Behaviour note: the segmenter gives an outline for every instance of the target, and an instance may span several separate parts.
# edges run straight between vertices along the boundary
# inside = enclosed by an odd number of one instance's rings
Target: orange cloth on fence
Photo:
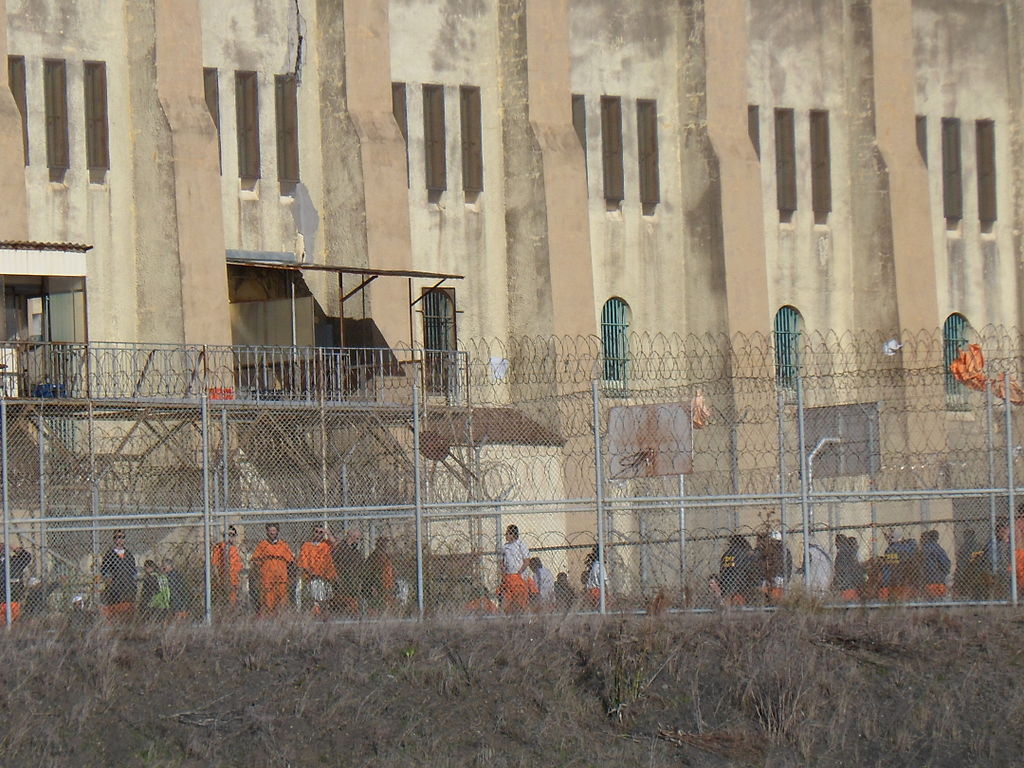
[[[859,598],[859,593],[857,589],[848,589],[840,591],[840,599],[844,601],[849,602],[857,601]]]
[[[1024,590],[1024,547],[1015,551],[1015,564],[1018,588],[1019,591]]]
[[[733,606],[746,606],[746,599],[743,595],[739,594],[735,594],[726,598],[726,605]]]
[[[332,554],[333,548],[329,541],[305,542],[301,547],[297,566],[307,572],[312,578],[318,578],[328,581],[333,581],[337,576]]]
[[[969,388],[980,391],[985,389],[987,384],[992,383],[992,391],[995,396],[1001,399],[1007,400],[1005,374],[1001,373],[994,379],[989,379],[984,372],[984,357],[981,348],[978,344],[969,344],[950,364],[949,369],[954,378]],[[1016,380],[1011,378],[1009,382],[1009,402],[1016,405],[1024,405],[1024,389],[1018,384]]]
[[[925,592],[929,597],[936,598],[941,598],[945,597],[947,592],[946,585],[943,583],[929,583],[924,585]]]
[[[1024,404],[1024,389],[1019,385],[1015,379],[1011,378],[1009,384],[1010,393],[1009,400],[1012,404],[1017,405]],[[1002,399],[1006,400],[1005,387],[1005,374],[1001,373],[993,381],[992,389],[995,396]]]
[[[11,619],[12,623],[19,618],[21,611],[21,606],[19,601],[11,601]],[[6,603],[0,603],[0,622],[6,622]]]
[[[251,562],[258,566],[260,574],[260,591],[261,607],[266,610],[273,611],[284,601],[287,593],[288,579],[288,564],[294,562],[294,557],[288,545],[282,539],[274,543],[264,540],[258,544],[251,557]]]
[[[527,584],[518,573],[503,574],[501,583],[498,588],[497,594],[501,600],[506,612],[526,609],[529,601],[529,594]]]
[[[594,608],[599,608],[600,604],[600,587],[594,587],[588,589],[586,593],[589,605]]]
[[[949,369],[953,377],[971,389],[984,390],[988,380],[984,373],[984,358],[979,344],[969,344],[950,364]]]

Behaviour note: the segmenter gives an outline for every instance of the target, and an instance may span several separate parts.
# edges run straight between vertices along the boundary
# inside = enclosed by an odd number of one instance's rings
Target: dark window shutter
[[[278,160],[278,182],[295,183],[300,180],[299,167],[297,92],[297,79],[291,74],[275,76],[275,96]]]
[[[87,166],[89,170],[109,170],[109,150],[106,76],[105,64],[100,62],[84,62],[84,95],[86,126],[86,144]]]
[[[657,102],[653,100],[637,100],[638,155],[641,204],[654,205],[660,202],[659,156]]]
[[[760,160],[761,155],[759,109],[758,105],[748,105],[748,135],[756,155]]]
[[[407,186],[409,183],[409,146],[408,127],[407,104],[407,93],[406,84],[402,82],[392,82],[392,106],[394,118],[405,143],[405,151],[407,178]]]
[[[44,93],[47,147],[47,166],[54,170],[66,170],[69,166],[66,76],[66,65],[64,60],[45,60],[44,65]]]
[[[918,115],[915,121],[917,147],[921,158],[927,168],[928,165],[927,134],[927,120],[926,116]]]
[[[446,148],[444,94],[443,87],[439,85],[423,85],[423,102],[426,188],[434,192],[441,192],[447,189]]]
[[[779,212],[785,214],[794,212],[797,207],[794,111],[790,109],[775,109],[776,182],[777,186],[777,205]]]
[[[259,135],[259,114],[257,73],[253,72],[236,72],[236,109],[239,177],[243,179],[252,180],[259,179],[261,175],[261,165]]]
[[[954,221],[961,220],[963,213],[963,202],[960,129],[960,120],[955,118],[943,118],[942,123],[942,151],[943,195],[944,215],[947,220]]]
[[[204,68],[203,72],[204,84],[204,93],[206,104],[212,120],[216,129],[218,140],[218,162],[222,164],[221,153],[221,127],[219,101],[219,74],[217,68]]]
[[[460,90],[462,156],[463,166],[463,188],[466,193],[480,193],[483,189],[482,127],[481,122],[481,97],[479,87],[463,86]]]
[[[825,111],[811,111],[810,116],[810,133],[812,176],[812,209],[817,214],[828,214],[832,209],[830,159],[829,113]]]
[[[618,97],[603,96],[601,100],[602,128],[602,147],[605,199],[610,203],[620,203],[624,198],[623,159],[621,101]]]
[[[8,72],[10,88],[21,117],[24,163],[27,167],[29,163],[29,146],[27,116],[27,92],[25,59],[21,56],[9,56],[8,61]]]
[[[979,120],[976,125],[976,148],[978,176],[978,199],[979,219],[982,223],[991,224],[997,220],[995,141],[994,123],[990,120]]]

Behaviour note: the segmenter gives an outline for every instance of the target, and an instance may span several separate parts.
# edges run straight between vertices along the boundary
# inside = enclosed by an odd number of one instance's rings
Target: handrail
[[[203,397],[248,401],[331,402],[347,401],[404,402],[411,398],[412,376],[422,376],[421,387],[428,396],[444,398],[449,404],[464,404],[468,372],[468,357],[465,352],[409,348],[140,344],[121,342],[3,342],[0,347],[14,352],[15,364],[16,397],[126,399],[194,400]]]

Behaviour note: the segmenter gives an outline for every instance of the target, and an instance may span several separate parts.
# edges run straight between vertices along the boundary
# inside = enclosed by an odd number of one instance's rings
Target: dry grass
[[[530,617],[511,620],[346,625],[250,622],[215,628],[180,626],[161,629],[64,628],[22,624],[0,638],[0,683],[4,690],[0,747],[3,765],[75,766],[584,766],[617,765],[916,766],[1015,765],[1024,751],[1024,689],[1020,675],[1024,651],[1024,621],[1008,611],[829,613],[792,609],[770,615],[662,616],[647,618]]]

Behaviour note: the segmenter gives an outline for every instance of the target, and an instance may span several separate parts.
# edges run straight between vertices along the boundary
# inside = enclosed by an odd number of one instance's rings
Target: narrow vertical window
[[[790,221],[797,207],[794,113],[792,109],[775,109],[775,135],[777,203],[781,221]]]
[[[107,94],[106,72],[105,63],[99,62],[84,62],[84,98],[86,133],[86,148],[87,168],[91,171],[106,171],[110,167],[109,152]]]
[[[601,317],[601,334],[603,365],[603,379],[606,385],[611,385],[615,388],[624,390],[627,386],[629,362],[630,357],[629,352],[628,336],[631,317],[629,305],[621,298],[613,297],[603,305]]]
[[[210,115],[215,127],[217,133],[218,153],[218,163],[222,164],[221,153],[221,128],[219,98],[219,74],[217,68],[204,68],[203,71],[205,101]]]
[[[430,193],[439,194],[447,190],[445,115],[444,92],[442,85],[423,85],[423,103],[425,166],[426,187]]]
[[[947,407],[954,410],[967,407],[967,397],[968,391],[965,385],[955,378],[950,369],[950,365],[957,357],[968,342],[968,333],[969,325],[965,317],[958,313],[953,313],[947,317],[943,325],[944,376]]]
[[[943,199],[944,214],[948,228],[956,228],[963,215],[963,201],[960,126],[960,119],[952,118],[942,118],[942,153]]]
[[[832,209],[830,158],[829,112],[816,110],[810,112],[810,143],[811,159],[812,207],[817,223],[824,223]]]
[[[238,154],[238,172],[241,179],[248,181],[254,181],[260,178],[261,172],[259,125],[258,81],[256,72],[241,72],[236,72],[235,85]]]
[[[926,167],[928,166],[927,131],[927,117],[919,114],[916,118],[916,138],[918,151],[921,158]]]
[[[995,139],[994,124],[992,120],[979,120],[976,124],[976,156],[978,179],[978,201],[979,219],[984,229],[990,229],[997,217]]]
[[[392,107],[394,119],[401,134],[405,145],[405,151],[407,178],[407,187],[410,181],[409,166],[409,146],[406,84],[403,82],[392,82]]]
[[[275,75],[275,107],[276,113],[278,181],[283,185],[295,185],[300,179],[297,94],[297,81],[294,75]]]
[[[608,204],[617,207],[624,198],[624,182],[621,101],[619,97],[602,96],[601,101],[603,172],[604,182],[604,195]]]
[[[638,155],[640,190],[640,198],[645,214],[651,215],[660,200],[659,155],[657,102],[653,100],[637,100]]]
[[[463,189],[467,196],[474,196],[483,190],[482,134],[480,88],[471,86],[461,86],[460,91],[461,136]]]
[[[748,135],[756,155],[760,160],[761,154],[760,131],[760,117],[758,105],[748,105],[748,110],[747,114],[748,120]]]
[[[20,114],[22,131],[24,163],[27,167],[29,163],[28,125],[26,73],[25,59],[21,56],[8,56],[8,72],[10,89]]]
[[[423,295],[423,342],[425,358],[426,390],[433,393],[450,393],[457,380],[457,365],[455,352],[457,347],[455,294],[453,290],[436,288],[426,290]]]
[[[801,314],[794,306],[783,306],[777,311],[774,322],[775,366],[777,386],[782,389],[789,390],[795,390],[800,367],[800,342],[803,324]]]
[[[66,80],[66,65],[64,60],[45,60],[44,65],[44,101],[47,148],[47,164],[52,172],[61,172],[69,168],[68,126]]]
[[[589,181],[589,173],[587,147],[587,132],[586,101],[584,96],[580,94],[572,94],[571,99],[571,113],[573,126],[579,142],[583,150],[585,175]]]

